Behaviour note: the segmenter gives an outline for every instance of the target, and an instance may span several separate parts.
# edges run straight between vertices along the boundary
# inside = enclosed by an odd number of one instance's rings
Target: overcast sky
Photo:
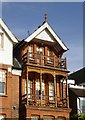
[[[31,2],[3,2],[1,6],[0,4],[0,7],[2,11],[0,14],[0,15],[13,33],[14,33],[15,36],[21,39],[25,39],[28,35],[28,31],[31,33],[40,25],[43,23],[44,19],[44,14],[47,13],[48,15],[48,21],[51,26],[61,39],[69,49],[70,50],[66,52],[64,56],[67,57],[67,61],[68,69],[69,70],[72,72],[76,71],[83,67],[83,2]]]

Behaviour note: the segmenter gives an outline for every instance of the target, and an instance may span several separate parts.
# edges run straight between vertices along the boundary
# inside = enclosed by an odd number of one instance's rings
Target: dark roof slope
[[[17,69],[21,69],[22,68],[21,65],[18,60],[14,57],[13,60],[13,68]]]
[[[76,84],[80,84],[85,82],[85,67],[73,73],[68,76],[69,79],[74,79]]]

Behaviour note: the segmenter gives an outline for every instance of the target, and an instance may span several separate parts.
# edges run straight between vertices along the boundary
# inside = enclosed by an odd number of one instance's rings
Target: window
[[[36,99],[37,99],[41,98],[39,97],[40,93],[40,83],[39,79],[36,79]]]
[[[61,116],[58,116],[57,120],[66,120],[66,118]]]
[[[48,49],[48,62],[52,62],[53,61],[52,58],[52,54],[53,54],[51,49]]]
[[[29,48],[29,57],[32,58],[33,58],[33,45],[30,45]]]
[[[3,34],[4,33],[0,32],[0,48],[3,48]]]
[[[49,83],[49,100],[54,100],[54,84],[52,80],[50,80]]]
[[[77,108],[78,114],[79,114],[83,113],[84,115],[85,111],[85,97],[78,97],[77,100]]]
[[[43,120],[54,120],[56,118],[54,116],[48,115],[44,115],[43,118]]]
[[[31,120],[39,120],[40,116],[38,115],[31,115]]]
[[[37,47],[37,55],[42,55],[43,53],[43,48],[39,47]]]
[[[31,98],[32,94],[32,80],[28,80],[28,98]]]
[[[42,81],[42,98],[44,101],[45,89],[45,84],[43,79]]]
[[[5,95],[6,93],[6,71],[4,70],[0,70],[0,93],[1,95]]]
[[[40,96],[40,80],[38,78],[36,81],[36,99],[39,99],[40,98],[39,94]],[[45,84],[43,79],[42,84],[42,99],[44,99],[45,91]]]
[[[5,120],[5,115],[0,115],[0,120]]]

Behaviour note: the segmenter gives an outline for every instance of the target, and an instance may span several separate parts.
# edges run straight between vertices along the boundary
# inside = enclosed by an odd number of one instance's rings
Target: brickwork
[[[7,73],[6,78],[6,95],[0,95],[0,114],[2,114],[6,115],[6,118],[19,118],[19,76],[14,75],[13,76],[11,72],[8,72],[8,68],[10,67],[11,69],[11,66],[4,65],[0,65],[0,69],[6,69]]]

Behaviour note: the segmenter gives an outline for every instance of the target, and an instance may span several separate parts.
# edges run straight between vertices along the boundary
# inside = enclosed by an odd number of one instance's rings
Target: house
[[[21,74],[19,69],[17,69],[13,68],[13,45],[14,45],[19,42],[18,41],[14,35],[12,33],[3,20],[0,17],[0,120],[3,118],[19,118],[19,78],[20,74]],[[17,74],[16,72],[17,70]]]
[[[72,109],[71,114],[71,115],[78,114],[85,114],[85,76],[84,75],[85,71],[85,67],[75,72],[70,74],[68,77],[69,81],[70,79],[75,81],[74,84],[69,84],[69,100],[70,108]]]
[[[50,118],[50,119],[55,118],[63,120],[69,119],[71,110],[69,107],[67,78],[68,76],[67,63],[66,58],[63,58],[63,53],[67,51],[68,49],[64,43],[63,43],[59,37],[52,28],[47,21],[47,18],[45,18],[45,20],[42,25],[37,28],[32,34],[22,41],[15,45],[14,50],[14,55],[17,60],[18,60],[22,67],[22,72],[20,86],[20,119],[30,118],[34,119],[34,118],[38,119],[41,118],[45,119]]]
[[[66,58],[63,58],[63,54],[69,49],[66,46],[52,28],[49,24],[47,20],[47,16],[45,16],[45,21],[30,35],[25,39],[21,41],[18,40],[12,33],[4,22],[0,18],[0,57],[1,55],[0,62],[0,119],[5,118],[13,118],[17,119],[19,118],[21,120],[30,118],[33,119],[42,119],[40,118],[47,119],[52,119],[56,118],[59,120],[63,120],[70,119],[70,114],[71,110],[69,106],[69,97],[67,80],[68,78],[67,62]]]

